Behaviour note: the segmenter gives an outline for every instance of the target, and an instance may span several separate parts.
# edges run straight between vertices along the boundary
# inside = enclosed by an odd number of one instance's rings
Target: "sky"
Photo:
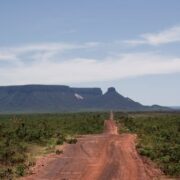
[[[0,0],[0,86],[11,85],[38,84],[53,84],[66,85],[80,87],[101,87],[104,93],[108,87],[114,86],[119,93],[145,105],[157,104],[167,106],[180,106],[180,42],[180,0],[135,0],[89,0],[33,0],[29,1],[19,0]]]

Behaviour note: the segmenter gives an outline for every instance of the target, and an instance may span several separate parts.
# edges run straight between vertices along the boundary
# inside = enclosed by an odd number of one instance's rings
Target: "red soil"
[[[23,178],[25,180],[150,180],[155,179],[161,176],[161,171],[153,167],[149,164],[145,163],[137,152],[135,146],[136,139],[136,135],[130,134],[118,134],[118,130],[116,125],[114,121],[110,118],[112,120],[106,120],[104,124],[104,133],[97,135],[85,135],[80,138],[78,138],[78,142],[75,144],[65,146],[64,153],[61,155],[56,155],[48,157],[43,160],[39,160],[35,168],[34,174]]]

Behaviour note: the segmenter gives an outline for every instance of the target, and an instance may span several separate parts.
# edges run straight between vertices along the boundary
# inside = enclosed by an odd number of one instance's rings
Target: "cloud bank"
[[[8,67],[0,66],[0,85],[25,84],[63,84],[80,83],[87,82],[110,81],[138,76],[173,73],[180,72],[180,58],[169,56],[170,57],[165,57],[161,55],[147,52],[143,53],[132,53],[120,54],[115,56],[107,57],[102,58],[104,59],[88,58],[76,57],[63,59],[59,58],[59,54],[75,49],[79,51],[83,51],[86,47],[87,49],[96,47],[100,44],[96,43],[86,43],[82,44],[66,44],[64,45],[60,44],[32,45],[24,46],[21,48],[19,47],[0,49],[0,57],[1,61],[8,62]],[[24,62],[24,58],[29,60]],[[3,53],[8,53],[4,56]]]
[[[171,55],[167,56],[153,52],[146,52],[144,51],[136,53],[129,52],[127,53],[118,53],[117,48],[115,53],[98,58],[100,52],[107,51],[110,44],[108,42],[107,44],[98,42],[87,42],[83,43],[47,43],[29,44],[12,47],[0,47],[0,85],[27,84],[64,84],[105,81],[112,81],[124,78],[129,78],[138,76],[163,74],[180,73],[180,57]],[[125,41],[126,44],[135,45],[141,45],[146,44],[154,46],[175,42],[180,42],[180,26],[175,26],[173,27],[158,33],[142,34],[139,39]],[[88,53],[82,54],[87,51],[96,55],[92,57]]]
[[[140,39],[130,40],[123,41],[126,43],[130,45],[135,45],[133,46],[140,45],[146,45],[144,44],[155,46],[165,44],[176,42],[180,42],[180,26],[175,26],[165,30],[158,33],[149,33],[140,35]]]

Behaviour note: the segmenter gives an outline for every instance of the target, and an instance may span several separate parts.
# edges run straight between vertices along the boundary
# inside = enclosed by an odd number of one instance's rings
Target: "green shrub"
[[[58,138],[56,142],[57,145],[62,145],[64,142],[64,140],[60,138]]]
[[[75,138],[69,138],[71,139],[66,139],[66,142],[70,144],[76,144],[77,143],[77,139]]]
[[[19,164],[16,168],[16,174],[17,176],[21,176],[25,175],[26,166],[23,164]]]
[[[13,173],[12,169],[7,167],[5,168],[0,168],[0,179],[12,179]]]
[[[20,154],[19,152],[15,152],[13,156],[11,156],[10,162],[13,164],[17,164],[25,162],[26,158],[26,155],[22,153]]]
[[[63,150],[56,150],[56,154],[58,154],[58,155],[63,153]]]

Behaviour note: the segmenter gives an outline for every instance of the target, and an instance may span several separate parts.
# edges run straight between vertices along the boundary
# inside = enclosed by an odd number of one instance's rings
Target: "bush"
[[[57,145],[62,145],[64,143],[64,139],[60,138],[58,138],[56,142]]]
[[[75,138],[70,138],[72,139],[67,139],[66,142],[70,144],[76,144],[77,143],[77,139]]]
[[[56,154],[58,155],[63,153],[63,150],[56,150]]]
[[[35,159],[30,159],[28,162],[28,166],[31,167],[36,165],[36,163]]]
[[[142,147],[138,149],[138,151],[140,154],[140,155],[149,157],[149,158],[153,160],[153,158],[154,160],[156,156],[154,151],[153,150],[153,149],[146,147]]]
[[[25,174],[26,166],[23,164],[19,164],[16,168],[16,175],[19,176],[23,176]]]
[[[11,168],[0,168],[0,179],[12,179],[13,172]]]
[[[11,157],[10,161],[12,164],[16,164],[25,162],[26,158],[25,154],[22,154],[21,152],[21,154],[17,152],[16,151],[12,157]]]

